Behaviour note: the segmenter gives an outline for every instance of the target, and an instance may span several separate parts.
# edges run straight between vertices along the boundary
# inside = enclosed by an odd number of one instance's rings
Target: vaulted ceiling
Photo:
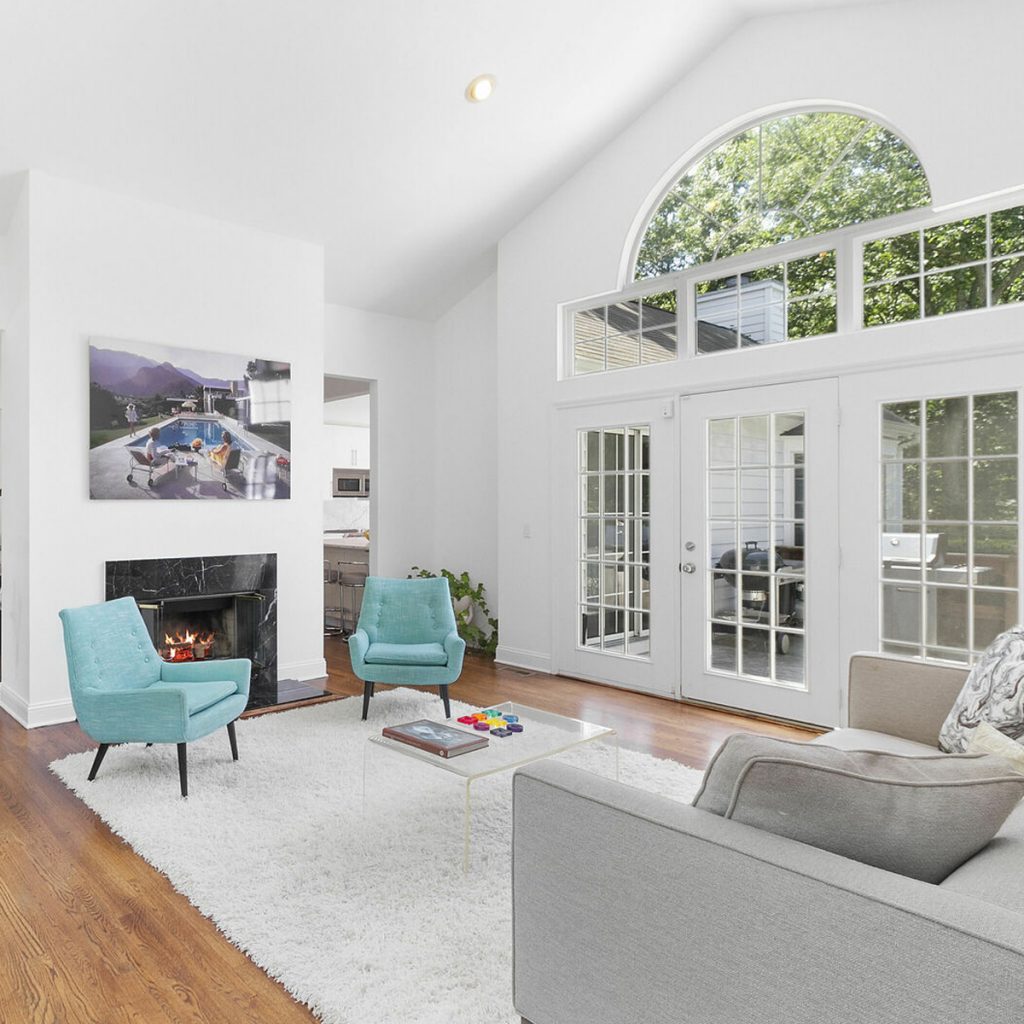
[[[332,0],[0,0],[0,175],[33,168],[131,195],[325,244],[327,300],[404,315],[434,317],[490,271],[499,238],[746,18],[783,10],[831,5],[819,0]],[[485,71],[497,76],[497,90],[487,103],[469,104],[462,94],[470,78]]]

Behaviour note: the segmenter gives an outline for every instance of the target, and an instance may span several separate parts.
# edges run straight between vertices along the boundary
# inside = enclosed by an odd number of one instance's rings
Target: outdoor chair
[[[215,477],[219,475],[221,479],[223,490],[228,491],[228,475],[233,472],[242,475],[241,465],[242,449],[232,447],[228,452],[226,458],[223,463],[211,457],[209,461],[212,473]]]
[[[450,719],[449,685],[457,681],[461,673],[466,643],[458,634],[448,583],[445,578],[391,579],[366,577],[357,629],[347,640],[353,671],[364,683],[362,719],[366,720],[375,683],[437,688],[444,705],[445,717]]]
[[[149,463],[143,451],[136,448],[129,448],[129,471],[126,479],[130,483],[134,483],[134,472],[141,472],[147,474],[147,482],[149,487],[154,487],[156,483],[166,475],[177,470],[177,466],[173,458],[161,458],[155,463]]]
[[[239,759],[234,724],[248,702],[251,666],[249,659],[228,659],[204,661],[163,662],[154,647],[134,598],[126,597],[101,604],[60,611],[72,701],[81,729],[100,744],[87,780],[93,781],[110,745],[136,742],[177,744],[181,797],[188,796],[186,744],[223,727],[227,728],[233,761]]]

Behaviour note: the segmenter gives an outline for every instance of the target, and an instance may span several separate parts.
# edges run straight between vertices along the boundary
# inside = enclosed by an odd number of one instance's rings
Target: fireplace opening
[[[243,657],[252,660],[254,672],[262,668],[259,656],[259,627],[265,598],[258,592],[168,598],[139,604],[148,632],[161,658],[169,662],[212,660]]]

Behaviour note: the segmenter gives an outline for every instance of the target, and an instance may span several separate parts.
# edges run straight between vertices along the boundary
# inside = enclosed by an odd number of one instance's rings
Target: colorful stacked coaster
[[[457,719],[460,724],[471,727],[479,731],[489,731],[493,736],[504,737],[525,731],[524,727],[519,721],[519,716],[512,714],[504,714],[494,708],[462,716]]]
[[[474,717],[479,720],[474,728],[488,727],[491,734],[497,737],[504,738],[524,731],[524,727],[519,721],[519,716],[509,713],[505,713],[493,708],[478,714]]]

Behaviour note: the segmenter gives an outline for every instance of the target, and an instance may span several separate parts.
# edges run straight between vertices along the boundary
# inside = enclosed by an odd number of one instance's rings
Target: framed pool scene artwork
[[[291,368],[288,362],[243,355],[209,352],[133,341],[93,338],[89,339],[89,486],[92,499],[162,500],[167,499],[258,500],[290,498],[291,472]]]

